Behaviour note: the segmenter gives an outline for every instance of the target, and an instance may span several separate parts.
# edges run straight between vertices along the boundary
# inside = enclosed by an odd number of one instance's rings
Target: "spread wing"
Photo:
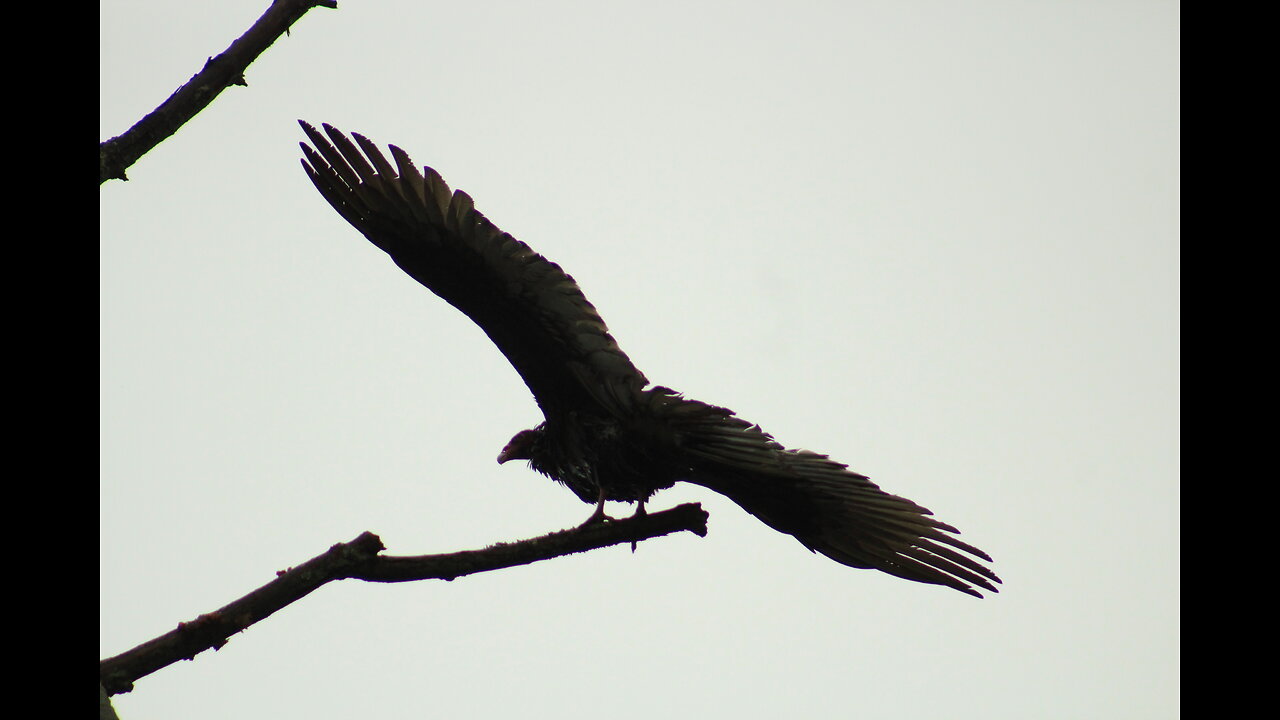
[[[974,586],[993,592],[1001,579],[983,564],[992,560],[985,552],[954,537],[959,530],[934,518],[929,510],[908,499],[885,492],[868,478],[821,454],[785,448],[764,431],[726,409],[683,398],[666,388],[654,387],[644,394],[649,416],[662,418],[662,428],[679,436],[678,449],[691,471],[686,480],[720,492],[773,528],[792,535],[811,550],[854,568],[872,568],[913,581],[947,586],[981,598]]]
[[[419,171],[404,150],[390,145],[394,168],[371,141],[353,132],[355,143],[326,123],[323,134],[304,122],[300,122],[313,147],[303,143],[303,166],[314,185],[339,214],[411,276],[472,319],[489,336],[522,377],[545,414],[579,411],[614,413],[630,405],[647,382],[610,335],[603,320],[573,279],[560,268],[492,224],[462,191],[452,192],[437,172],[426,166]]]

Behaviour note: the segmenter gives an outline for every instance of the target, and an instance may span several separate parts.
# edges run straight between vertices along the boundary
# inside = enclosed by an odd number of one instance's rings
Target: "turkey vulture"
[[[537,427],[517,433],[499,454],[498,462],[524,458],[536,470],[562,483],[596,509],[589,521],[603,519],[604,501],[638,502],[638,513],[653,494],[682,480],[722,493],[775,530],[792,535],[808,548],[854,568],[873,568],[909,580],[945,586],[982,598],[974,586],[995,592],[999,578],[976,558],[990,562],[988,554],[952,536],[960,532],[910,500],[884,492],[866,477],[819,453],[784,448],[758,426],[738,417],[728,409],[689,399],[666,387],[651,384],[622,351],[574,280],[557,265],[494,226],[462,191],[452,191],[431,167],[418,168],[401,148],[390,146],[394,167],[370,140],[353,132],[354,142],[327,124],[323,134],[304,122],[300,123],[315,149],[302,142],[304,169],[318,190],[340,215],[412,277],[476,322],[509,360],[530,389],[545,418]]]

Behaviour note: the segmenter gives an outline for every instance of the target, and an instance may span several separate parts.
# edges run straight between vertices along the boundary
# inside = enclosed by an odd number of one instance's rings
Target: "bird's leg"
[[[606,498],[604,488],[600,486],[599,490],[597,503],[591,516],[578,527],[585,527],[602,522],[607,522],[612,520],[604,511]]]

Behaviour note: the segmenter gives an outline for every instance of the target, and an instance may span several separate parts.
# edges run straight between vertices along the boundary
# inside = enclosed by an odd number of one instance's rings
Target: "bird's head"
[[[497,460],[499,464],[512,460],[523,459],[532,459],[535,445],[542,434],[542,428],[536,428],[519,431],[506,445],[499,454]]]

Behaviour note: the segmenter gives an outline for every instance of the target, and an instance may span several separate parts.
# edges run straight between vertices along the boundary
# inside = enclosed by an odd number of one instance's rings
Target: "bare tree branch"
[[[109,179],[127,180],[125,171],[143,155],[176,132],[180,127],[206,107],[227,87],[233,85],[247,86],[243,73],[250,64],[313,7],[337,8],[337,0],[273,0],[270,6],[248,31],[236,40],[222,53],[209,59],[203,69],[182,86],[158,107],[123,134],[100,144],[100,185]]]
[[[484,549],[446,554],[392,557],[378,554],[385,549],[379,537],[367,531],[348,543],[340,543],[302,565],[277,573],[276,579],[223,607],[179,625],[176,629],[121,654],[100,662],[100,683],[112,695],[132,690],[133,682],[181,659],[192,659],[203,650],[221,648],[232,636],[336,579],[358,579],[373,582],[402,582],[429,579],[451,580],[465,575],[516,566],[618,544],[631,543],[686,530],[705,537],[707,514],[698,504],[684,504],[666,511],[584,526],[518,542],[498,544]]]
[[[113,707],[109,697],[105,689],[100,682],[100,720],[119,720],[118,716]]]

